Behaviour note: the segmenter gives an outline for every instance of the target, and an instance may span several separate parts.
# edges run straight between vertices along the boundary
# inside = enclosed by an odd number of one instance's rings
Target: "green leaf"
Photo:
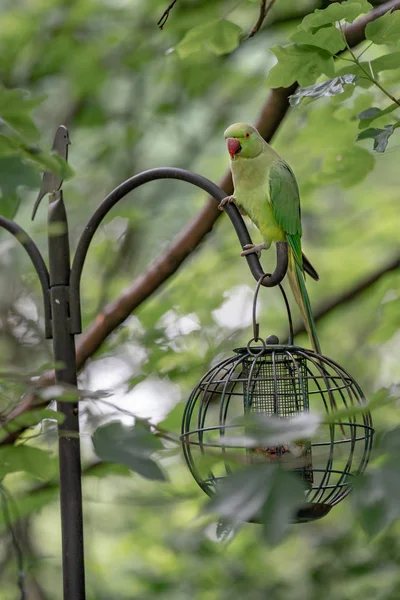
[[[151,433],[150,427],[148,423],[137,419],[134,427],[128,427],[123,425],[119,422],[113,422],[98,428],[95,432],[92,439],[96,453],[100,459],[107,462],[118,463],[125,465],[135,472],[148,479],[165,481],[166,477],[160,468],[150,457],[154,452],[163,448],[161,441],[155,435]]]
[[[73,170],[67,162],[56,152],[45,152],[34,146],[28,146],[23,144],[19,147],[22,154],[33,162],[44,171],[50,171],[59,175],[64,179],[70,179],[74,174]]]
[[[400,36],[400,11],[395,11],[393,12],[388,12],[381,17],[367,24],[365,31],[366,38],[376,44],[395,44],[399,42]]]
[[[0,480],[8,473],[25,471],[41,479],[48,479],[54,475],[55,466],[56,462],[54,457],[48,452],[36,447],[21,444],[14,446],[5,446],[0,449]]]
[[[15,418],[6,425],[0,428],[0,442],[7,438],[10,434],[26,428],[35,426],[45,419],[53,420],[61,425],[65,419],[65,415],[59,412],[44,408],[42,409],[36,409],[23,414]]]
[[[29,142],[33,142],[37,141],[39,137],[39,133],[31,117],[31,113],[32,109],[42,102],[44,98],[32,98],[28,91],[17,89],[9,90],[0,87],[0,122],[6,123],[9,127]]]
[[[384,109],[380,109],[376,107],[372,107],[368,109],[357,115],[360,120],[359,129],[364,129],[368,127],[373,121],[382,116],[389,114],[395,110],[400,108],[397,103],[393,103]]]
[[[380,451],[384,453],[388,453],[393,459],[397,459],[400,453],[400,426],[397,426],[385,432],[382,438],[382,442],[380,447]]]
[[[218,482],[216,495],[206,504],[205,511],[209,513],[217,513],[222,517],[227,519],[247,521],[259,515],[260,511],[266,500],[275,468],[270,465],[258,465],[248,467],[230,475]]]
[[[0,157],[15,156],[22,155],[23,153],[22,144],[21,140],[17,139],[14,137],[7,136],[3,134],[0,134]]]
[[[324,74],[330,76],[334,76],[334,65],[333,58],[330,53],[314,46],[306,46],[290,45],[285,47],[275,46],[270,49],[275,55],[278,60],[278,64],[273,67],[270,72],[267,81],[267,85],[272,88],[283,87],[287,87],[296,81],[302,86],[307,86],[313,84],[320,75]]]
[[[10,195],[7,197],[0,197],[0,215],[9,219],[13,219],[20,205],[20,201],[19,197],[15,194],[16,195]]]
[[[20,199],[17,193],[18,188],[22,186],[33,188],[39,188],[40,184],[40,176],[31,165],[26,164],[20,158],[7,156],[9,157],[0,157],[0,187],[1,191],[0,210],[0,214],[10,219],[14,217],[17,211],[19,205]]]
[[[296,32],[290,38],[294,43],[299,44],[314,46],[327,50],[330,54],[334,55],[345,48],[345,43],[342,34],[335,26],[328,24],[328,25],[316,30],[310,31],[304,29],[300,26]]]
[[[296,106],[300,104],[301,100],[305,98],[317,99],[325,96],[329,97],[343,93],[345,90],[344,85],[349,84],[355,84],[358,79],[355,75],[347,74],[332,79],[303,88],[298,88],[295,93],[289,97],[289,101],[292,106]]]
[[[389,54],[386,54],[373,60],[370,62],[372,69],[375,74],[385,70],[400,69],[400,51]],[[364,62],[363,65],[368,67],[368,63]]]
[[[217,513],[224,519],[230,521],[249,521],[253,520],[263,523],[263,530],[268,542],[272,544],[278,543],[288,530],[289,525],[300,506],[305,503],[304,488],[299,477],[292,473],[276,466],[268,465],[247,466],[240,471],[226,477],[218,482],[216,495],[208,503],[205,509],[207,513]]]
[[[97,477],[102,478],[111,475],[121,476],[122,477],[131,476],[131,470],[126,466],[121,464],[100,462],[82,474],[86,477]]]
[[[360,480],[356,486],[353,495],[353,500],[359,514],[361,524],[368,535],[374,536],[400,518],[400,503],[397,501],[400,496],[400,468],[398,460],[398,455],[397,457],[386,463],[380,468],[376,468],[367,472]]]
[[[3,195],[9,195],[14,193],[19,186],[23,186],[33,188],[40,186],[40,177],[36,171],[32,167],[32,166],[16,158],[10,157],[0,158],[0,185]]]
[[[213,32],[209,39],[210,48],[215,54],[220,55],[226,54],[231,52],[239,45],[240,37],[242,30],[238,25],[226,20],[220,20],[215,24]]]
[[[275,470],[270,492],[262,511],[263,533],[268,543],[275,545],[280,542],[288,531],[290,524],[300,507],[305,504],[304,487],[301,481],[296,475],[281,468]]]
[[[356,1],[349,0],[340,3],[336,2],[331,4],[325,9],[317,9],[311,14],[306,16],[301,23],[301,27],[307,30],[322,27],[328,24],[334,23],[338,21],[345,20],[350,23],[354,21],[359,15],[370,11],[373,7],[370,3],[365,0],[360,0]]]
[[[367,109],[358,115],[356,116],[361,120],[365,119],[370,120],[381,114],[382,111],[378,108],[376,107],[372,107]]]
[[[385,126],[383,129],[377,128],[370,128],[363,131],[359,134],[356,141],[360,141],[364,139],[370,138],[374,139],[373,149],[377,152],[381,153],[385,151],[387,147],[389,138],[393,134],[394,130],[394,125],[393,124]]]
[[[19,495],[15,498],[18,511],[11,510],[9,515],[11,522],[21,521],[24,518],[36,513],[36,516],[42,508],[47,505],[58,501],[59,493],[58,484],[47,488],[47,483],[44,485],[39,484],[38,488],[31,490],[27,490],[23,495]],[[5,518],[4,511],[0,511],[0,524],[8,526],[9,522]]]
[[[73,171],[66,161],[56,152],[45,152],[36,146],[26,144],[18,137],[10,137],[0,134],[0,157],[13,157],[18,156],[33,163],[43,171],[50,171],[60,175],[63,179],[67,179],[73,177]]]
[[[241,29],[238,25],[226,20],[216,20],[198,26],[188,31],[184,37],[175,48],[180,58],[185,59],[191,54],[204,51],[219,55],[230,53],[239,45]]]
[[[368,62],[364,61],[359,64],[368,72],[372,71],[375,76],[383,71],[396,69],[400,69],[400,52],[397,52],[385,55]],[[336,70],[336,75],[338,76],[350,73],[354,74],[360,78],[358,85],[362,87],[371,87],[374,83],[366,78],[364,71],[355,64],[349,64]]]

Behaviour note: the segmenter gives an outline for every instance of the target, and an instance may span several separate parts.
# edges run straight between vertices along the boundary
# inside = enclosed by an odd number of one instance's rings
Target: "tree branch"
[[[257,20],[255,24],[245,39],[248,39],[254,36],[260,29],[266,17],[274,4],[276,0],[269,0],[268,5],[266,0],[260,0],[260,6],[259,15]]]
[[[77,343],[77,369],[81,370],[87,359],[92,356],[111,333],[143,302],[148,298],[165,282],[173,275],[185,260],[197,247],[211,230],[215,222],[222,213],[218,210],[216,201],[209,197],[207,203],[194,219],[185,227],[163,254],[152,263],[145,273],[139,276],[129,287],[124,290],[119,298],[105,307],[83,333]],[[267,142],[271,140],[284,118],[289,107],[288,97],[296,91],[297,83],[287,88],[278,88],[271,91],[256,123],[256,127]],[[390,0],[346,27],[345,34],[350,46],[356,45],[365,39],[365,28],[367,24],[390,10],[400,10],[400,0]],[[35,397],[33,393],[28,393],[8,417],[7,422],[31,409],[35,404]],[[233,188],[230,170],[228,170],[218,185],[229,195],[233,193]],[[54,381],[54,371],[43,374],[38,383],[39,386],[51,385]],[[11,443],[18,438],[20,431],[10,434],[0,445]]]
[[[161,30],[162,30],[168,19],[171,10],[174,6],[176,4],[177,0],[173,0],[170,4],[166,9],[157,23],[157,24]]]
[[[400,0],[390,0],[382,4],[366,14],[362,16],[355,22],[345,28],[345,34],[347,42],[351,48],[365,40],[365,28],[368,23],[375,20],[381,16],[392,10],[400,10]]]

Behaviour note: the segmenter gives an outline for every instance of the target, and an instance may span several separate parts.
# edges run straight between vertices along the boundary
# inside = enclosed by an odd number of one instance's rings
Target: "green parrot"
[[[236,123],[227,128],[224,134],[230,156],[234,188],[234,194],[225,198],[218,207],[222,210],[227,202],[234,202],[244,215],[248,215],[263,235],[264,243],[246,246],[241,256],[254,252],[260,255],[261,249],[268,249],[272,242],[284,241],[288,242],[288,277],[296,301],[299,307],[313,350],[320,354],[321,350],[312,313],[310,302],[305,284],[305,271],[315,280],[319,279],[318,274],[302,252],[301,243],[302,230],[299,191],[295,177],[290,167],[262,137],[253,126],[243,123]]]

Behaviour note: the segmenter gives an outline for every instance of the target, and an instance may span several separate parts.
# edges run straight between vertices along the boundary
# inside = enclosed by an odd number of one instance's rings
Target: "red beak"
[[[229,153],[232,159],[241,149],[241,147],[240,143],[237,138],[231,138],[233,137],[226,139],[227,144],[227,148]]]

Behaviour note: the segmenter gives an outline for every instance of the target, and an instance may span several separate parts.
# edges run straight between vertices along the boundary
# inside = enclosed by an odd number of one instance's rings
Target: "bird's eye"
[[[245,135],[245,138],[249,138],[250,137],[250,133],[248,131]]]

